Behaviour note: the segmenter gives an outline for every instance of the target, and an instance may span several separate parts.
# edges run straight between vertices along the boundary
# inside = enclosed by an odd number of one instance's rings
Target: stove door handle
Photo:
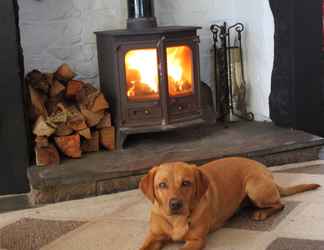
[[[164,40],[167,38],[164,36],[162,36],[158,41],[156,45],[157,49],[159,49],[162,44],[163,46]]]

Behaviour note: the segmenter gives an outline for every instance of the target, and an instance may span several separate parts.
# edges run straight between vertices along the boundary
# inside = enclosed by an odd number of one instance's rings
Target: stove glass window
[[[135,49],[127,52],[125,56],[125,65],[127,88],[127,96],[129,100],[134,101],[141,101],[154,100],[159,99],[159,86],[157,54],[157,49]]]
[[[168,85],[169,95],[173,97],[191,95],[193,92],[193,58],[192,51],[191,47],[187,46],[175,46],[173,47],[167,47],[167,63],[168,81]]]

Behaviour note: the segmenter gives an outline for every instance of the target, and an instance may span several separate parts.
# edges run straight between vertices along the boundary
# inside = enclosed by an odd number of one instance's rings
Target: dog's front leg
[[[163,238],[153,234],[150,232],[147,236],[142,247],[141,246],[140,250],[160,250],[163,246]]]
[[[200,250],[204,249],[204,248],[206,244],[206,240],[204,239],[196,239],[194,240],[187,240],[185,244],[181,249],[182,250]]]

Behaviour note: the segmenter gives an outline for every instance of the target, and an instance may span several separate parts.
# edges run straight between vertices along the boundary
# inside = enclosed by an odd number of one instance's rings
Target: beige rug
[[[137,250],[141,244],[148,228],[148,219],[150,204],[138,190],[133,191],[50,205],[39,208],[0,214],[0,248],[10,250],[105,250]],[[322,187],[321,189],[285,198],[284,202],[286,206],[282,212],[263,222],[254,222],[249,219],[249,210],[240,211],[224,228],[209,236],[206,250],[324,250],[324,191]],[[324,161],[317,161],[294,165],[281,166],[273,169],[275,178],[280,185],[290,185],[313,182],[324,185]],[[172,244],[163,249],[174,250],[180,249],[181,244]]]

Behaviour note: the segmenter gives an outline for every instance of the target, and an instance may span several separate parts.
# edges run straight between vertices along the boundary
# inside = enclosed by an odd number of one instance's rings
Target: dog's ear
[[[153,167],[141,180],[139,184],[139,187],[146,197],[147,197],[153,204],[155,199],[154,184],[154,179],[157,169],[157,167]]]
[[[195,167],[195,187],[196,185],[195,193],[195,197],[194,197],[197,202],[199,201],[206,192],[207,190],[209,185],[209,181],[206,175],[197,167]]]

